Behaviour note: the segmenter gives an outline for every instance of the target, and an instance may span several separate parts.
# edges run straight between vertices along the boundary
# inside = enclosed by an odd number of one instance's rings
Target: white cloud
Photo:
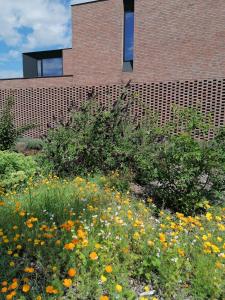
[[[21,53],[19,51],[15,50],[11,50],[7,53],[1,54],[0,59],[0,63],[9,61],[11,59],[16,59],[20,57]]]
[[[38,47],[46,49],[54,46],[61,47],[66,47],[70,45],[70,31],[68,26],[70,18],[70,7],[64,6],[60,0],[0,0],[0,40],[4,41],[9,46],[25,51],[30,51]],[[26,35],[23,35],[25,31]]]

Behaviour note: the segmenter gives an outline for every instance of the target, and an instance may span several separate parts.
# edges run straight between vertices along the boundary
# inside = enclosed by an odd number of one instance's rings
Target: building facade
[[[0,80],[0,96],[1,106],[9,95],[13,95],[16,101],[15,110],[17,124],[23,124],[31,121],[40,124],[37,129],[32,130],[29,134],[33,136],[38,136],[46,131],[47,123],[51,121],[52,116],[66,115],[70,100],[80,103],[88,97],[90,90],[94,90],[98,100],[104,103],[114,101],[119,94],[122,87],[127,81],[131,79],[131,90],[138,92],[141,100],[154,111],[159,113],[162,123],[170,119],[172,105],[199,107],[204,114],[212,113],[214,126],[225,126],[225,0],[219,0],[100,0],[98,1],[85,0],[80,4],[72,4],[72,48],[59,50],[28,53],[23,53],[24,73],[24,79]]]

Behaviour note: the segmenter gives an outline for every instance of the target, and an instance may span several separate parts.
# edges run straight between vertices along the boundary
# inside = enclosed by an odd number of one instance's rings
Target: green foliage
[[[200,209],[203,201],[207,199],[213,202],[218,199],[225,186],[225,152],[222,131],[215,141],[207,142],[206,138],[210,130],[216,131],[211,124],[211,115],[203,116],[197,109],[173,107],[171,120],[162,126],[159,126],[157,115],[152,115],[146,110],[142,120],[138,122],[131,112],[134,105],[142,109],[142,105],[138,102],[137,95],[130,93],[125,89],[118,101],[107,109],[97,104],[95,100],[90,100],[71,115],[71,119],[67,123],[62,122],[55,128],[50,130],[44,144],[44,158],[48,163],[52,171],[58,175],[64,175],[99,173],[108,175],[113,171],[117,171],[126,178],[146,186],[147,191],[155,200],[157,206],[187,213],[194,213]]]
[[[119,100],[111,106],[107,111],[105,107],[98,104],[95,100],[91,100],[83,104],[79,110],[72,113],[69,121],[65,123],[61,122],[56,128],[50,130],[44,145],[44,156],[52,165],[53,171],[59,175],[63,175],[95,173],[100,171],[104,173],[119,169],[122,170],[129,168],[131,153],[134,147],[138,142],[135,136],[137,129],[137,123],[134,122],[134,118],[129,114],[129,109],[136,100],[133,94],[128,96],[126,90]]]
[[[18,137],[28,130],[34,128],[34,125],[28,125],[17,128],[16,127],[14,123],[14,116],[12,112],[13,107],[14,105],[14,101],[12,97],[10,97],[6,102],[3,108],[3,110],[0,116],[0,149],[1,151],[8,150],[13,147]]]
[[[26,157],[22,154],[15,153],[7,151],[0,151],[0,185],[1,189],[8,190],[12,188],[16,189],[14,188],[20,187],[24,184],[28,182],[29,178],[34,175],[37,171],[38,169],[37,165],[34,160],[30,157]]]
[[[220,151],[214,147],[209,143],[200,143],[192,138],[189,134],[181,134],[171,136],[162,143],[159,143],[155,148],[154,152],[145,152],[143,161],[141,159],[142,169],[138,172],[145,176],[141,178],[142,183],[149,184],[150,182],[152,195],[156,200],[158,205],[164,207],[172,209],[174,211],[181,211],[189,214],[198,210],[202,207],[201,203],[206,199],[215,201],[218,192],[224,190],[225,178],[225,166],[222,162],[221,158]],[[146,165],[151,166],[148,170]]]
[[[19,138],[16,142],[16,144],[15,149],[19,152],[21,152],[33,150],[39,151],[42,150],[43,146],[43,141],[42,139],[34,138],[22,137],[24,138]]]

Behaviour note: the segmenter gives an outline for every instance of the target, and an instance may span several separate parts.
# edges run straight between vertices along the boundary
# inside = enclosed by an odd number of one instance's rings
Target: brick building
[[[41,126],[29,133],[33,136],[38,136],[46,130],[47,123],[51,121],[53,115],[66,115],[69,101],[74,101],[79,103],[87,98],[90,89],[94,89],[99,101],[105,103],[116,100],[124,83],[131,79],[131,90],[139,92],[140,99],[154,111],[158,112],[163,123],[170,118],[171,105],[175,103],[184,106],[198,106],[203,113],[212,113],[215,126],[225,125],[225,0],[219,0],[98,0],[85,0],[80,4],[72,4],[72,48],[59,50],[28,53],[23,54],[24,66],[24,79],[0,80],[0,95],[1,107],[8,95],[14,95],[16,101],[15,110],[17,124],[23,124],[33,120]]]

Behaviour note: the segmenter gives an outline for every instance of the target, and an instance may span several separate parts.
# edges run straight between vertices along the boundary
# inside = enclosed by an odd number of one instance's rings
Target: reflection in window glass
[[[62,59],[60,56],[59,58],[55,58],[43,59],[42,62],[42,76],[59,76],[63,75],[63,70]]]
[[[124,60],[125,62],[129,61],[133,61],[134,47],[134,12],[132,11],[125,11],[125,16],[124,41]]]
[[[42,75],[42,60],[38,60],[37,63],[37,67],[38,77],[41,77]]]

